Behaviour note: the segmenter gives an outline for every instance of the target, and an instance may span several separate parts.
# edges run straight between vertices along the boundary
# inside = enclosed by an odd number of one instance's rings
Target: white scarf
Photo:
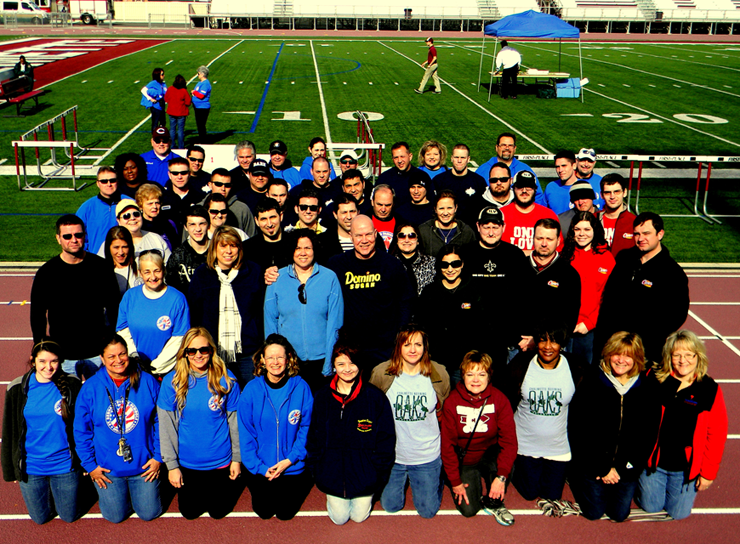
[[[219,320],[218,327],[219,331],[218,344],[219,355],[224,361],[228,363],[236,361],[236,355],[242,352],[241,335],[242,321],[231,284],[238,274],[239,269],[231,269],[227,275],[221,269],[216,267],[217,276],[221,284],[219,299]]]

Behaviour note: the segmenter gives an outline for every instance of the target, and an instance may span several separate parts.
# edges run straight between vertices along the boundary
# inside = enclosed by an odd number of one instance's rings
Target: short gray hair
[[[202,73],[207,79],[210,71],[208,67],[204,65],[201,65],[197,70],[198,73]]]
[[[245,149],[250,149],[255,156],[256,154],[256,148],[254,143],[248,140],[244,140],[239,142],[235,145],[234,152],[235,158],[240,150]]]

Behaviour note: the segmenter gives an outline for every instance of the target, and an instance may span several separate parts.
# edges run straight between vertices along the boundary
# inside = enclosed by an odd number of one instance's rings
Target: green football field
[[[582,44],[583,75],[589,79],[583,104],[580,99],[539,100],[530,85],[515,101],[504,101],[494,94],[488,102],[487,88],[494,44],[487,40],[483,54],[483,84],[478,91],[481,41],[468,39],[437,41],[443,94],[413,93],[423,73],[419,64],[425,60],[427,48],[420,40],[365,39],[241,40],[177,39],[102,65],[50,85],[41,110],[26,118],[2,118],[0,133],[0,160],[5,167],[15,164],[10,142],[39,122],[78,104],[82,144],[118,148],[103,162],[111,164],[117,152],[149,150],[149,121],[142,123],[147,113],[139,104],[139,89],[149,81],[153,67],[163,66],[170,85],[177,73],[190,80],[200,64],[210,64],[213,108],[207,125],[215,143],[232,144],[244,139],[252,140],[261,154],[275,138],[286,141],[293,163],[301,165],[309,139],[319,135],[333,142],[355,142],[357,126],[350,113],[359,109],[369,114],[376,140],[388,144],[404,139],[416,151],[426,139],[438,139],[450,148],[461,141],[470,145],[473,161],[479,164],[493,156],[496,135],[506,130],[518,134],[518,155],[555,153],[562,149],[595,148],[599,154],[700,155],[740,156],[740,44]],[[52,234],[56,214],[75,211],[81,202],[94,195],[94,187],[78,192],[18,192],[15,176],[0,176],[0,260],[41,261],[58,252]],[[681,262],[740,262],[740,222],[730,217],[713,226],[695,218],[667,218],[666,243]],[[691,213],[696,176],[696,163],[645,163],[650,170],[667,173],[678,168],[688,169],[685,177],[651,177],[644,180],[640,208],[670,215]],[[578,43],[515,43],[528,67],[579,74]],[[709,207],[712,213],[740,214],[739,182],[727,165],[715,165]],[[603,174],[628,162],[597,163],[597,172]],[[195,130],[194,118],[186,122],[186,143]],[[550,168],[549,162],[530,162],[533,167]],[[555,174],[540,175],[543,186]],[[383,163],[391,165],[389,150]]]

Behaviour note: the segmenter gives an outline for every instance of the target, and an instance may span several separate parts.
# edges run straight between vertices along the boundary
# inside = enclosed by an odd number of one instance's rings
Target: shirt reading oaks
[[[396,446],[396,463],[408,465],[418,465],[431,462],[439,458],[441,450],[440,433],[436,415],[437,398],[430,378],[420,374],[414,375],[402,374],[393,381],[386,394],[391,404],[394,417],[397,437]]]

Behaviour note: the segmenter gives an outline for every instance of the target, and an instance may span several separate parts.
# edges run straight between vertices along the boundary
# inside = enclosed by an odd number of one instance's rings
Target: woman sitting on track
[[[233,481],[241,475],[237,417],[236,413],[240,390],[235,378],[226,368],[225,362],[216,354],[216,346],[207,330],[197,326],[187,332],[178,351],[176,367],[163,380],[157,403],[160,422],[160,438],[162,457],[169,471],[169,481],[178,491],[179,510],[186,519],[195,519],[207,511],[211,518],[222,519],[232,510],[235,498]]]
[[[624,521],[630,513],[630,505],[636,489],[638,478],[644,469],[658,430],[660,409],[655,379],[645,376],[645,355],[641,338],[636,334],[623,331],[613,334],[603,349],[599,367],[590,369],[575,394],[569,408],[568,432],[573,458],[570,486],[584,516],[591,520],[598,520],[605,514],[615,522]]]
[[[263,519],[269,519],[274,516],[282,520],[289,520],[295,516],[312,487],[311,477],[305,467],[307,437],[311,419],[313,400],[309,386],[299,375],[298,358],[293,348],[283,336],[271,334],[254,356],[256,378],[248,383],[241,396],[238,408],[239,432],[242,460],[248,471],[247,482],[251,493],[253,511]]]
[[[705,346],[695,333],[688,330],[679,330],[669,336],[663,348],[662,367],[656,372],[660,400],[662,404],[662,417],[658,437],[649,459],[647,468],[640,477],[636,497],[637,504],[647,512],[657,512],[665,509],[673,519],[682,519],[689,516],[698,491],[706,491],[716,478],[727,438],[728,426],[727,414],[722,391],[718,384],[707,375],[708,359]]]
[[[414,504],[420,516],[430,518],[435,516],[440,507],[443,488],[441,477],[442,462],[440,456],[440,430],[437,415],[450,392],[450,383],[448,374],[444,367],[431,360],[427,335],[417,325],[409,324],[401,329],[397,336],[394,350],[390,360],[373,368],[370,382],[385,392],[391,404],[394,416],[397,436],[395,461],[389,481],[381,495],[381,504],[384,510],[391,513],[399,511],[405,506],[407,480],[412,488]]]
[[[113,266],[121,295],[122,295],[131,288],[144,283],[138,273],[137,265],[134,255],[134,245],[130,232],[125,227],[115,226],[108,231],[104,245],[105,260]]]
[[[30,371],[9,383],[6,393],[2,434],[2,468],[5,482],[20,482],[21,492],[31,519],[38,524],[46,523],[58,514],[61,519],[69,523],[75,521],[79,515],[78,506],[78,491],[81,483],[82,471],[74,448],[73,427],[75,401],[81,386],[79,380],[64,373],[61,368],[62,360],[60,345],[49,339],[43,339],[33,347],[29,361]]]
[[[85,382],[79,394],[75,410],[74,433],[76,447],[82,466],[97,486],[100,510],[104,518],[114,523],[120,523],[134,512],[145,522],[160,516],[162,509],[159,490],[159,471],[161,462],[156,404],[160,383],[149,374],[141,371],[136,363],[129,359],[126,343],[119,335],[114,335],[106,341],[101,356],[105,367]]]

